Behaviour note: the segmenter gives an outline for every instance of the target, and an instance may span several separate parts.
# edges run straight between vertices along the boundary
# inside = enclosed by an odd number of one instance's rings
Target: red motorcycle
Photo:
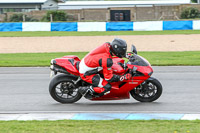
[[[110,93],[101,97],[94,97],[89,100],[112,100],[129,99],[130,95],[138,101],[143,102],[151,102],[157,100],[161,96],[162,92],[162,86],[160,82],[156,79],[151,76],[153,72],[152,68],[149,62],[144,58],[138,55],[137,56],[137,51],[134,45],[132,45],[131,52],[127,53],[127,57],[128,61],[126,63],[124,59],[116,57],[113,58],[113,64],[112,68],[114,74],[121,75],[128,73],[132,74],[132,78],[129,80],[125,80],[111,83],[112,87]],[[49,91],[52,98],[61,103],[73,103],[81,99],[82,95],[78,91],[79,86],[86,86],[90,85],[90,84],[82,80],[79,75],[79,67],[80,59],[76,56],[65,56],[61,58],[51,59],[51,75],[54,74],[55,76],[51,81],[49,87]],[[103,77],[102,70],[98,73]]]

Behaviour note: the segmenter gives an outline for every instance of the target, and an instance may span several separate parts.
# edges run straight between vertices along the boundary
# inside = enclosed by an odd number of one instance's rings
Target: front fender
[[[147,79],[147,81],[158,80],[156,78],[152,77],[151,77]]]

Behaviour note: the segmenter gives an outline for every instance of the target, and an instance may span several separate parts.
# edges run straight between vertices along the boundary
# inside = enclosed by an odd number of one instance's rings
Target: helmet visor
[[[126,54],[127,48],[122,48],[120,51],[121,58],[122,57],[126,57]]]

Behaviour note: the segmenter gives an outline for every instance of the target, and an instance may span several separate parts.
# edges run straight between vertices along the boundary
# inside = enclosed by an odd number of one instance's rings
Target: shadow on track
[[[87,102],[89,103],[85,102],[82,102],[84,103],[76,103],[66,104],[56,103],[51,105],[59,106],[64,105],[62,106],[67,105],[82,106],[131,106],[129,105],[134,106],[142,106],[149,105],[147,106],[152,105],[159,105],[163,103],[161,102],[151,102],[147,103],[149,102],[144,103],[146,102],[141,102],[127,103],[107,103],[109,102],[103,103],[102,102],[100,103],[93,102],[95,103]]]

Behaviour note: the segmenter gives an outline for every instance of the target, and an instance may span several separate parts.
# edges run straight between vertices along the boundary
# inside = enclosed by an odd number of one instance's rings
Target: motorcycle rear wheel
[[[156,100],[161,96],[162,92],[162,87],[161,83],[156,79],[151,77],[149,79],[144,82],[144,84],[142,84],[130,91],[131,96],[136,100],[142,102],[152,102]]]
[[[51,80],[49,87],[49,92],[52,98],[57,101],[64,104],[69,103],[73,103],[78,101],[82,96],[78,91],[78,90],[77,86],[76,88],[74,82],[71,80],[74,80],[74,78],[66,75],[64,74],[60,74],[62,75],[58,75]]]

